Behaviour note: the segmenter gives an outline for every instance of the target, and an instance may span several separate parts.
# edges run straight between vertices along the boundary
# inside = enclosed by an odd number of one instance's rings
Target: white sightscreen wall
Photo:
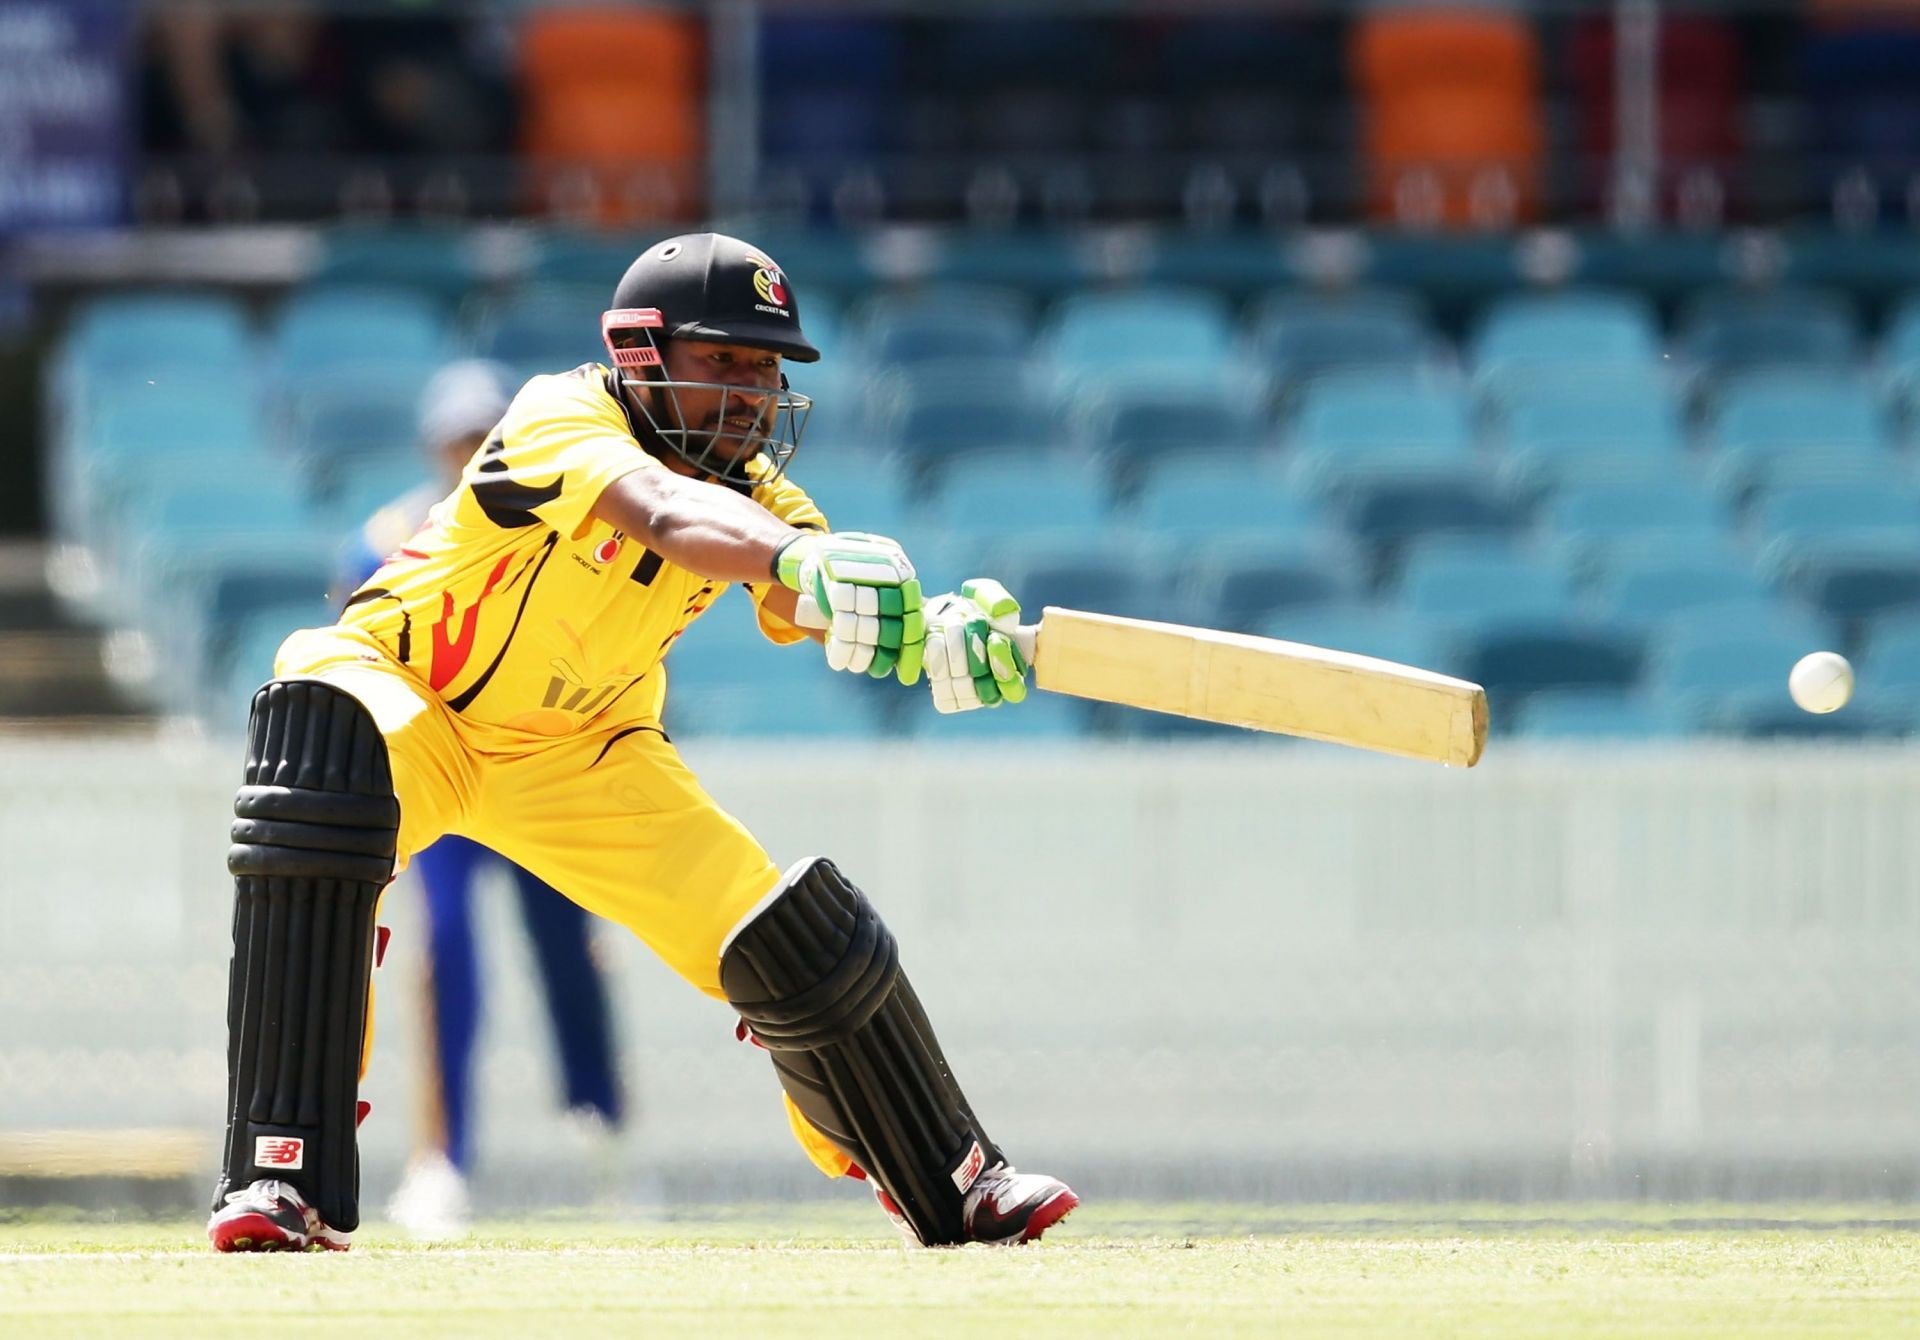
[[[828,853],[873,897],[902,941],[904,961],[982,1118],[1015,1158],[1110,1192],[1267,1195],[1908,1194],[1920,1165],[1920,755],[1908,750],[1702,749],[1536,753],[1500,742],[1471,774],[1287,743],[1208,749],[958,750],[950,746],[687,748],[710,788],[785,862]],[[153,1126],[204,1130],[210,1158],[220,1116],[230,888],[222,865],[238,751],[231,745],[0,737],[0,1129]],[[684,986],[624,933],[603,935],[638,1122],[612,1146],[583,1137],[554,1114],[554,1066],[517,912],[503,882],[486,881],[480,895],[487,991],[477,1139],[483,1201],[810,1192],[818,1181],[789,1144],[767,1059],[732,1040],[730,1013]],[[378,979],[378,1050],[365,1092],[376,1112],[364,1133],[369,1199],[382,1198],[407,1150],[417,1098],[420,909],[404,879],[386,900],[396,948]]]

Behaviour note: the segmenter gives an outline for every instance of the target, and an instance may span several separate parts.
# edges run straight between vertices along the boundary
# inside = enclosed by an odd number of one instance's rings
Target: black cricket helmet
[[[679,338],[729,344],[772,352],[800,362],[816,362],[820,353],[803,335],[793,287],[771,257],[736,238],[712,232],[675,236],[651,246],[631,264],[615,289],[611,308],[602,315],[602,334],[614,368],[625,383],[653,391],[638,398],[643,416],[660,445],[702,472],[734,483],[765,483],[781,474],[797,449],[812,399],[789,389],[784,374],[777,389],[756,389],[714,382],[668,380],[664,370],[667,342]],[[682,412],[681,392],[691,389],[719,392],[718,411],[690,424]]]

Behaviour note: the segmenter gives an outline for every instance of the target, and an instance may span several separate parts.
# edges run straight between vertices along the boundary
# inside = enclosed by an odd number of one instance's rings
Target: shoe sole
[[[222,1252],[274,1252],[286,1250],[297,1250],[306,1245],[264,1214],[244,1214],[210,1228],[209,1236],[215,1249]]]
[[[1077,1195],[1069,1189],[1063,1189],[1061,1193],[1044,1202],[1033,1211],[1017,1242],[1021,1245],[1038,1240],[1042,1234],[1068,1216],[1080,1203]]]

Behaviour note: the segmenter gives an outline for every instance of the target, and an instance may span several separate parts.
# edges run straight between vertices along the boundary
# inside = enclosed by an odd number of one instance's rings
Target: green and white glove
[[[910,560],[896,541],[871,534],[805,532],[784,543],[773,558],[776,579],[802,596],[797,608],[801,626],[826,630],[826,656],[831,667],[880,678],[895,673],[906,686],[918,682],[925,639],[922,590]]]
[[[1014,640],[1020,617],[1020,605],[1001,583],[986,578],[966,581],[958,593],[938,596],[926,605],[925,666],[936,709],[945,714],[1022,701],[1027,696],[1027,663]]]

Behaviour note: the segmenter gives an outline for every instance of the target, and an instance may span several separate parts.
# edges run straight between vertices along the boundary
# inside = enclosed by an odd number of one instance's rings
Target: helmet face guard
[[[812,404],[811,397],[787,389],[784,374],[778,389],[756,389],[714,382],[668,380],[664,368],[664,318],[657,308],[610,309],[602,315],[602,335],[614,368],[622,383],[653,394],[635,397],[650,432],[666,450],[701,473],[731,484],[754,485],[769,483],[784,473],[799,444]],[[680,397],[686,391],[718,393],[717,426],[688,425]],[[752,416],[755,424],[747,430],[730,425],[728,419],[742,415]]]

